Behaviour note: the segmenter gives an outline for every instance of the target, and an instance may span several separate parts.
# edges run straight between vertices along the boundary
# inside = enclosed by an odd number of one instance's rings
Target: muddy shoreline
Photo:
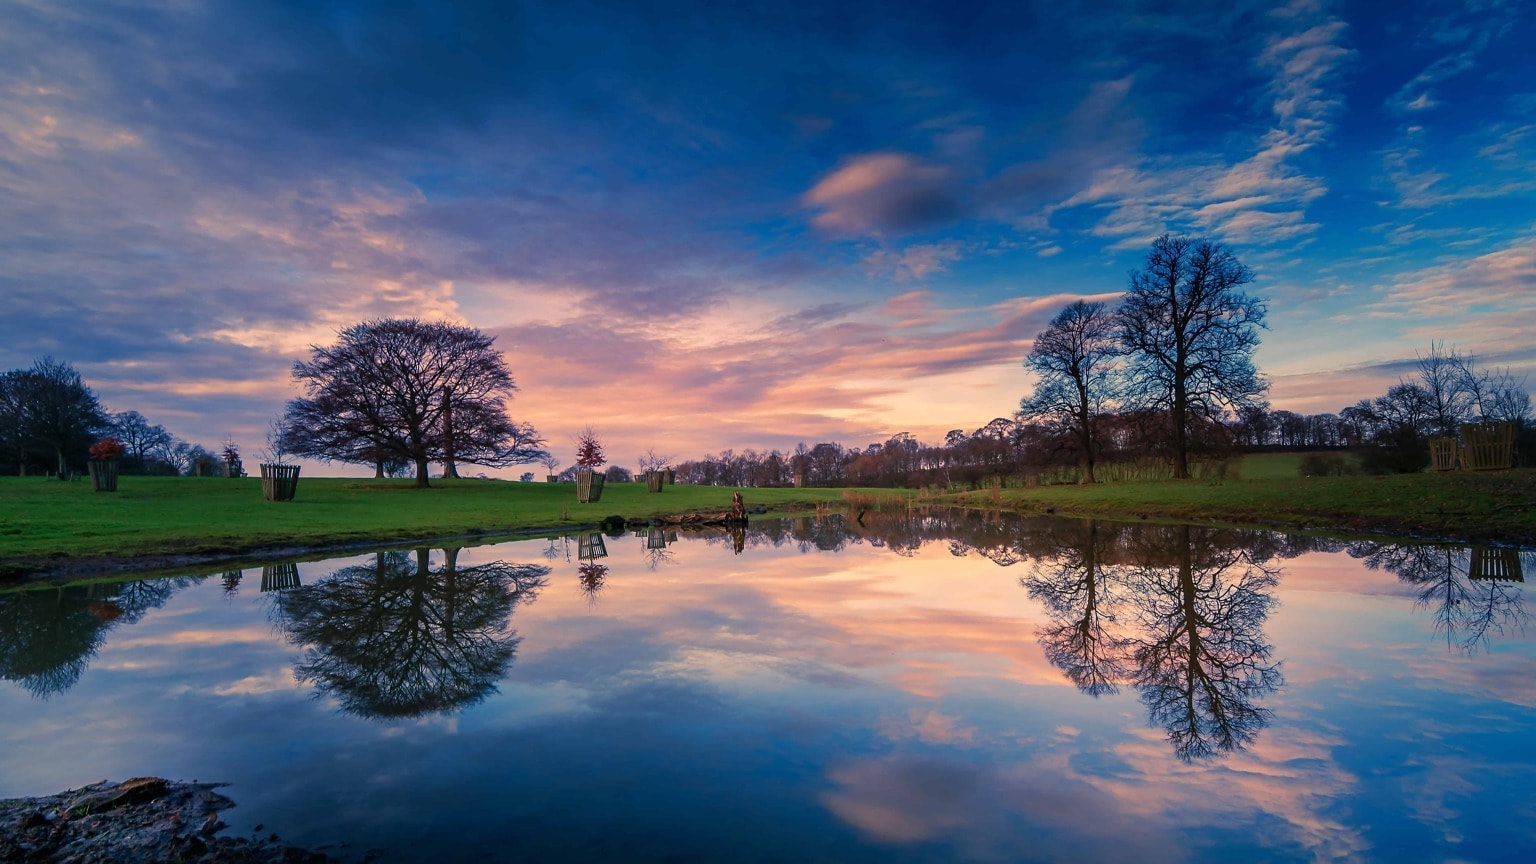
[[[225,784],[172,781],[150,776],[115,782],[105,781],[51,795],[0,800],[0,861],[55,862],[62,864],[139,864],[170,861],[210,864],[265,864],[285,861],[294,864],[329,864],[343,860],[326,854],[284,844],[276,834],[245,838],[220,835],[225,826],[219,814],[235,806],[232,800],[216,791]],[[361,860],[370,860],[378,853],[370,852]]]
[[[55,584],[148,574],[168,576],[206,574],[212,570],[258,567],[278,561],[301,562],[382,549],[407,549],[453,545],[469,547],[515,540],[645,524],[656,521],[609,516],[597,523],[526,528],[490,533],[436,535],[406,540],[363,540],[311,545],[251,546],[220,553],[23,557],[0,562],[0,585]],[[959,509],[1001,509],[1023,515],[1053,515],[1068,518],[1095,518],[1116,521],[1174,521],[1222,527],[1238,527],[1283,532],[1394,539],[1410,543],[1441,543],[1527,547],[1536,546],[1536,536],[1495,534],[1473,525],[1462,531],[1437,530],[1398,519],[1359,518],[1340,520],[1323,519],[1258,521],[1250,519],[1209,520],[1177,518],[1150,510],[1131,513],[1104,513],[1094,508],[1050,507],[1030,505],[987,508],[961,504]],[[753,514],[773,514],[773,510],[754,508]]]

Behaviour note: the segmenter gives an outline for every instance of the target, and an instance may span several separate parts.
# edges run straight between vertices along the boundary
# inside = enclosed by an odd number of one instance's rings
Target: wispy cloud
[[[926,162],[910,154],[898,153],[875,153],[853,157],[817,182],[805,195],[805,204],[817,210],[811,222],[822,230],[842,234],[880,234],[908,231],[937,224],[957,216],[961,210],[954,174],[947,168]]]
[[[1272,13],[1269,20],[1276,28],[1259,49],[1252,65],[1268,77],[1263,89],[1270,102],[1271,126],[1254,141],[1256,152],[1233,163],[1220,153],[1193,158],[1181,156],[1153,156],[1100,171],[1090,186],[1062,202],[1059,209],[1087,205],[1107,211],[1093,230],[1096,234],[1113,240],[1113,248],[1139,248],[1164,231],[1195,230],[1214,234],[1231,242],[1258,244],[1285,242],[1318,229],[1305,218],[1306,207],[1327,192],[1326,181],[1297,167],[1302,156],[1326,140],[1343,102],[1336,89],[1339,75],[1354,53],[1345,43],[1347,28],[1343,21],[1317,12],[1314,4],[1299,1]]]

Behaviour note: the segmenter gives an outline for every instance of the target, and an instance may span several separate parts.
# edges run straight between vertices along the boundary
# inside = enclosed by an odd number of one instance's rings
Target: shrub
[[[1298,473],[1302,476],[1343,476],[1354,472],[1354,466],[1349,458],[1345,454],[1334,452],[1314,452],[1302,454],[1298,465]]]
[[[1427,440],[1411,429],[1381,436],[1357,450],[1361,469],[1368,474],[1419,473],[1430,466],[1430,454]]]

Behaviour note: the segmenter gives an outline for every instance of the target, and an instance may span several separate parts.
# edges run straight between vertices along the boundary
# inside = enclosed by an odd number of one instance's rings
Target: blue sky
[[[1156,235],[1168,230],[1220,239],[1257,273],[1252,289],[1271,305],[1258,365],[1273,378],[1275,407],[1330,412],[1383,390],[1433,338],[1475,352],[1484,363],[1536,371],[1536,8],[1521,3],[713,4],[22,3],[0,7],[0,367],[13,369],[47,353],[76,364],[111,410],[136,409],[181,435],[213,445],[227,433],[251,446],[294,389],[287,369],[343,326],[381,315],[450,318],[496,334],[521,387],[512,412],[540,429],[565,460],[574,431],[595,424],[622,465],[649,447],[676,455],[830,440],[859,445],[907,430],[928,441],[1011,412],[1032,383],[1020,365],[1034,334],[1071,298],[1114,299]]]

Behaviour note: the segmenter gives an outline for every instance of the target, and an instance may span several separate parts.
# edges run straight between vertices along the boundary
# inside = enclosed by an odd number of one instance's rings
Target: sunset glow
[[[509,413],[539,430],[565,465],[582,426],[602,433],[614,463],[632,468],[648,447],[684,460],[715,452],[832,441],[855,447],[907,432],[928,443],[1012,413],[1033,382],[1021,365],[1035,335],[1072,299],[1114,300],[1161,232],[1216,238],[1253,269],[1270,314],[1255,361],[1271,381],[1274,408],[1328,413],[1384,391],[1434,339],[1524,375],[1536,363],[1536,21],[1525,4],[1293,3],[1125,4],[1086,13],[1071,3],[1001,3],[966,10],[913,4],[738,4],[704,10],[607,4],[119,4],[10,3],[0,18],[0,370],[50,356],[74,364],[110,411],[137,410],[177,435],[212,447],[228,435],[253,449],[296,388],[290,366],[358,320],[399,315],[466,324],[495,335],[520,388]]]

